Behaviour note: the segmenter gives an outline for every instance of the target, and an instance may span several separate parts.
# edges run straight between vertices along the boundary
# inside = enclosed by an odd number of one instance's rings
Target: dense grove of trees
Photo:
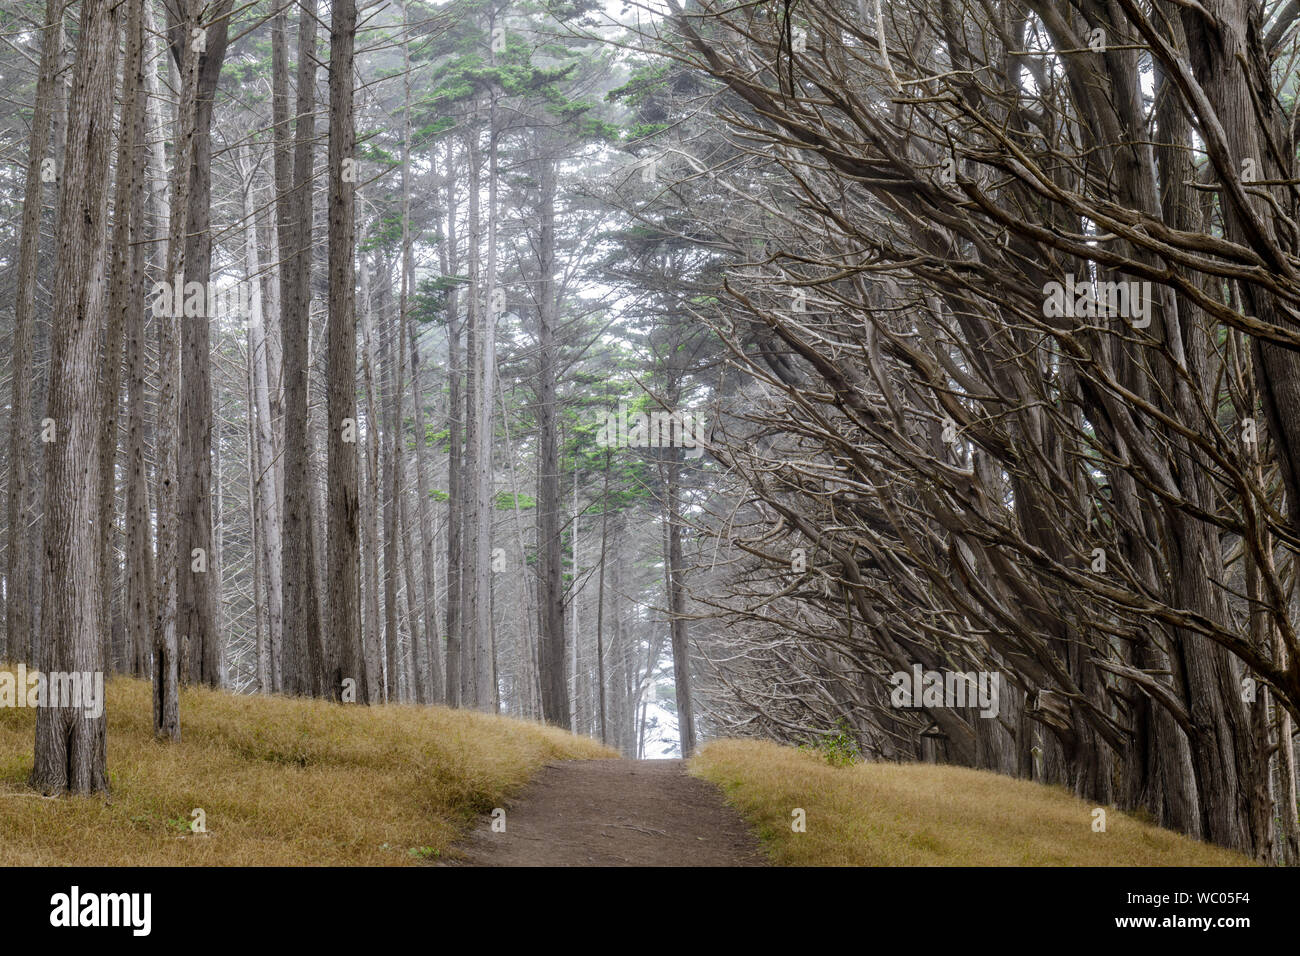
[[[129,672],[153,680],[158,735],[180,739],[179,685],[195,684],[365,702],[447,703],[530,716],[599,735],[633,754],[645,751],[677,708],[667,634],[666,547],[677,547],[673,593],[682,594],[681,520],[668,537],[655,449],[608,448],[597,441],[608,407],[649,408],[667,382],[640,372],[669,341],[650,341],[643,316],[616,300],[606,259],[619,257],[617,188],[627,177],[630,113],[607,97],[627,76],[616,47],[565,27],[599,20],[582,6],[548,9],[505,3],[249,6],[141,1],[119,6],[9,4],[5,10],[8,92],[32,106],[6,113],[5,148],[25,161],[4,180],[7,322],[13,336],[4,638],[0,658],[53,670]],[[50,791],[103,788],[103,730],[52,708],[63,730],[42,730],[37,784]]]
[[[180,739],[182,684],[370,703],[448,704],[547,720],[642,755],[668,727],[683,754],[709,735],[760,735],[801,743],[840,733],[869,760],[938,759],[1052,783],[1267,861],[1300,861],[1295,734],[1300,702],[1295,555],[1300,546],[1300,206],[1296,132],[1297,4],[1286,2],[996,2],[818,0],[733,6],[702,0],[618,11],[579,0],[253,2],[11,0],[2,7],[1,334],[11,334],[2,660],[54,671],[116,671],[152,679],[157,734]],[[38,723],[34,784],[49,793],[106,788],[105,722],[49,707]],[[894,700],[892,674],[922,670],[999,675],[998,712]]]
[[[728,724],[796,738],[811,721],[846,727],[877,758],[929,756],[1063,784],[1095,801],[1144,810],[1161,823],[1265,859],[1297,860],[1294,720],[1300,713],[1294,592],[1300,508],[1297,463],[1295,17],[1294,4],[894,3],[882,8],[811,0],[788,9],[702,5],[681,11],[666,42],[675,75],[707,76],[721,155],[707,162],[664,227],[716,252],[723,295],[691,308],[725,340],[744,383],[710,444],[729,484],[709,508],[708,530],[733,542],[696,598],[733,624],[712,647]],[[924,669],[998,672],[1009,686],[996,721],[945,708],[891,706],[890,673]]]

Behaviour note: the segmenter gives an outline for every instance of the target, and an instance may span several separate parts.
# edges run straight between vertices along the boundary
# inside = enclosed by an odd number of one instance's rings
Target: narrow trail
[[[545,766],[525,790],[505,807],[505,832],[494,832],[488,821],[455,849],[465,857],[450,865],[485,866],[764,866],[767,862],[754,836],[713,785],[686,774],[682,760],[603,760],[564,761]]]

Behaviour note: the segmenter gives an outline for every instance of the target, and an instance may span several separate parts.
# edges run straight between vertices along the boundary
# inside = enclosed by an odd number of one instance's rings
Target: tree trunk
[[[171,309],[160,309],[155,293],[154,311],[159,323],[159,386],[156,453],[158,482],[156,571],[158,578],[153,669],[153,706],[155,735],[179,742],[178,682],[181,674],[178,628],[179,518],[179,395],[181,380],[180,327],[182,319],[173,287]],[[192,181],[190,173],[195,141],[196,101],[199,78],[199,58],[186,41],[198,27],[197,20],[188,18],[169,23],[173,44],[180,95],[175,118],[175,150],[169,218],[167,267],[162,284],[175,286],[176,277],[183,276],[191,244],[186,241],[188,197]]]
[[[578,601],[580,509],[579,500],[579,471],[576,460],[573,472],[573,506],[572,504],[570,594],[571,616],[573,626],[569,660],[569,709],[567,727],[572,733],[578,733],[579,671],[578,665],[579,649],[579,605]]]
[[[380,578],[378,565],[379,541],[378,515],[381,506],[379,460],[379,443],[380,435],[375,372],[377,356],[374,338],[373,301],[370,291],[370,270],[367,259],[363,256],[360,263],[360,319],[362,327],[364,350],[363,367],[366,401],[366,451],[365,494],[362,498],[364,531],[364,595],[366,665],[370,699],[375,702],[384,700],[381,659],[382,633],[380,622]]]
[[[252,417],[255,422],[256,453],[253,459],[255,503],[259,530],[260,559],[267,584],[267,606],[268,644],[259,655],[259,671],[274,672],[272,649],[279,643],[283,623],[281,519],[277,491],[280,462],[276,454],[273,432],[270,391],[269,356],[270,345],[266,327],[266,313],[261,293],[260,274],[261,270],[254,199],[255,165],[248,161],[246,148],[240,147],[240,165],[245,177],[243,193],[245,280],[250,292],[249,331],[249,358],[252,374]]]
[[[402,494],[399,499],[399,515],[401,527],[401,561],[405,583],[406,614],[411,645],[407,663],[407,685],[416,702],[423,704],[429,702],[423,658],[419,616],[421,604],[418,600],[418,587],[415,576],[412,547],[412,539],[416,531],[411,518],[408,496]],[[398,468],[405,468],[399,457]]]
[[[55,230],[58,269],[53,293],[50,394],[47,414],[57,431],[45,450],[45,497],[46,550],[43,600],[45,639],[40,668],[48,675],[74,673],[86,681],[102,680],[104,668],[97,567],[100,556],[96,523],[99,477],[95,452],[102,420],[97,400],[99,330],[105,307],[107,219],[105,175],[108,159],[118,34],[116,8],[107,0],[83,0],[61,188]],[[107,791],[106,728],[102,697],[95,702],[100,713],[92,716],[82,701],[47,700],[37,714],[32,785],[46,794]]]
[[[477,669],[476,700],[478,708],[491,712],[499,710],[498,686],[496,681],[492,575],[492,535],[495,511],[493,457],[493,416],[496,364],[495,347],[497,314],[504,308],[504,290],[497,286],[497,247],[498,143],[496,89],[490,90],[488,170],[488,203],[486,307],[481,309],[482,330],[479,338],[477,428],[477,468],[473,473],[475,480],[476,551],[474,596],[476,604],[473,612]]]
[[[121,129],[118,141],[113,211],[114,225],[110,259],[112,263],[99,402],[105,413],[98,449],[100,476],[99,510],[100,540],[100,605],[105,618],[105,664],[114,670],[127,663],[118,616],[113,613],[117,576],[116,472],[124,345],[128,311],[140,311],[144,299],[134,297],[139,290],[132,273],[133,249],[130,242],[139,235],[143,210],[141,169],[137,165],[136,136],[144,129],[142,0],[130,0],[128,6],[122,79]]]
[[[602,512],[600,548],[596,631],[599,731],[602,744],[608,744],[606,712],[606,691],[604,617],[606,565],[608,550],[609,490],[612,448],[606,447],[602,494]]]
[[[182,322],[178,523],[178,631],[180,636],[181,680],[218,688],[223,682],[214,575],[210,573],[212,542],[212,437],[213,421],[210,362],[210,317],[203,320]],[[211,133],[215,96],[227,45],[229,16],[234,0],[222,0],[213,8],[201,51],[194,51],[193,24],[200,24],[205,5],[193,0],[184,25],[175,22],[169,26],[174,60],[181,64],[180,44],[190,57],[197,56],[197,84],[186,215],[184,282],[200,282],[206,293],[210,283],[212,248],[210,221],[211,189]]]
[[[299,24],[297,94],[292,187],[287,190],[283,179],[277,183],[280,252],[284,265],[281,283],[285,437],[283,595],[282,606],[285,617],[282,664],[284,692],[298,695],[313,694],[319,687],[316,672],[319,613],[316,591],[312,502],[314,480],[311,471],[308,415],[310,282],[312,265],[312,183],[314,147],[316,0],[304,0]],[[284,172],[277,159],[277,179]]]
[[[145,140],[146,86],[143,59],[143,3],[132,3],[128,9],[128,61],[134,61],[138,109],[133,114],[133,187],[128,204],[133,244],[129,251],[130,278],[125,317],[127,376],[127,412],[126,573],[123,600],[129,672],[140,678],[147,675],[151,630],[156,612],[149,487],[145,445],[146,345],[145,296],[145,204],[149,149]],[[132,56],[131,43],[139,45],[141,56]]]
[[[461,706],[462,619],[461,613],[463,532],[463,456],[462,441],[464,401],[462,396],[463,368],[457,287],[447,289],[446,317],[448,334],[448,506],[447,565],[447,599],[446,703],[453,707]],[[442,264],[444,275],[453,275],[457,266],[456,249],[456,212],[454,144],[447,144],[447,242],[439,245],[446,248]]]
[[[418,703],[427,703],[428,696],[419,623],[419,610],[412,558],[411,536],[413,532],[407,497],[401,490],[406,486],[405,464],[403,460],[404,418],[402,408],[402,384],[407,342],[407,329],[404,304],[399,304],[396,319],[398,326],[398,340],[395,361],[397,379],[394,397],[396,428],[394,432],[394,462],[399,479],[397,501],[402,529],[400,536],[407,608],[407,617],[411,643],[407,672],[410,692]],[[402,268],[402,288],[399,294],[399,300],[405,301],[408,264],[404,262]]]
[[[482,315],[485,306],[481,264],[481,182],[480,153],[477,127],[466,132],[468,176],[468,250],[470,289],[467,307],[467,324],[465,364],[465,440],[461,487],[463,506],[460,579],[462,632],[461,637],[461,700],[464,705],[478,707],[480,702],[477,690],[479,643],[478,615],[483,609],[478,593],[479,578],[477,573],[479,524],[477,491],[481,469],[479,432],[480,424],[479,410],[483,401],[479,357],[483,328]]]
[[[12,348],[13,359],[9,454],[6,654],[0,654],[0,659],[34,664],[37,660],[31,606],[34,598],[31,583],[34,571],[32,540],[28,533],[31,511],[34,432],[33,411],[34,347],[33,328],[42,214],[44,209],[45,171],[56,172],[60,157],[50,155],[51,122],[60,88],[55,76],[61,59],[65,0],[48,0],[24,191]]]
[[[400,413],[400,388],[395,367],[392,317],[389,309],[391,297],[385,294],[391,279],[391,271],[387,260],[379,260],[379,285],[376,314],[380,327],[378,333],[383,395],[388,399],[383,404],[382,417],[384,442],[382,465],[383,470],[384,602],[385,624],[384,631],[386,671],[385,694],[387,700],[395,702],[400,696],[398,606],[398,504],[401,488],[398,458],[400,429],[397,417]]]
[[[425,702],[442,703],[444,695],[444,680],[437,620],[436,580],[434,560],[434,536],[428,474],[427,438],[419,370],[419,352],[413,320],[409,331],[411,367],[411,384],[416,450],[416,485],[422,576],[422,613],[428,674],[423,677],[430,692]]]
[[[676,704],[681,754],[683,758],[690,758],[697,749],[691,691],[685,597],[681,526],[682,528],[679,449],[673,446],[667,450],[667,511],[669,552],[666,556]]]
[[[411,191],[411,68],[409,52],[409,33],[403,39],[404,92],[402,182],[402,278],[399,299],[399,320],[410,341],[411,385],[415,429],[416,463],[416,485],[422,561],[423,600],[422,604],[423,628],[429,665],[428,672],[420,675],[423,702],[441,703],[444,698],[444,679],[442,670],[440,642],[438,638],[432,509],[429,492],[427,439],[424,416],[424,402],[420,379],[420,360],[417,332],[409,310],[411,288],[414,281],[413,244],[410,227]],[[403,20],[409,5],[403,2]]]
[[[328,533],[329,559],[328,607],[338,671],[331,675],[324,693],[337,700],[343,680],[354,680],[358,702],[368,703],[360,615],[360,559],[356,393],[356,329],[354,265],[355,135],[353,124],[353,65],[356,18],[355,0],[335,0],[331,3],[329,168],[330,172],[329,252]]]
[[[538,444],[537,558],[539,631],[538,649],[543,719],[556,726],[569,727],[569,697],[565,674],[566,652],[562,557],[562,539],[560,531],[560,486],[556,391],[557,386],[555,264],[555,221],[556,173],[553,160],[548,157],[540,160],[538,219],[538,282],[537,305],[539,323],[537,404]]]

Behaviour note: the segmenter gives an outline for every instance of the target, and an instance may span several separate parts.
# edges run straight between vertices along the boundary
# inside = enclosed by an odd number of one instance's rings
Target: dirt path
[[[766,862],[757,842],[737,813],[725,804],[720,792],[710,784],[686,774],[681,760],[584,760],[551,764],[544,767],[519,797],[505,805],[506,832],[493,832],[489,821],[455,849],[465,857],[458,865],[483,866],[763,866]]]

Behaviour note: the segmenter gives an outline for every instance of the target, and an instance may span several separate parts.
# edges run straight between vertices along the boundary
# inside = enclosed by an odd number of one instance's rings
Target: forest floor
[[[450,866],[844,866],[1226,866],[1251,864],[1245,856],[1184,837],[1111,807],[1095,807],[1061,788],[968,768],[916,763],[861,763],[833,767],[819,754],[758,740],[721,740],[708,743],[693,760],[569,760],[547,764],[516,797],[500,805],[465,841],[452,846],[438,861]]]
[[[1062,788],[968,768],[920,763],[859,763],[835,768],[818,754],[759,740],[720,740],[709,743],[689,762],[690,771],[719,786],[728,800],[755,829],[775,864],[801,866],[1242,866],[1252,862],[1243,855],[1197,841],[1108,807],[1097,807]]]
[[[182,743],[170,745],[153,740],[149,683],[117,677],[107,685],[109,795],[47,799],[29,788],[35,710],[0,706],[0,865],[426,865],[433,862],[490,866],[531,865],[739,866],[792,865],[1242,865],[1251,861],[1108,808],[1096,808],[1062,789],[965,768],[919,764],[861,764],[834,768],[818,755],[764,741],[726,740],[709,743],[692,761],[629,761],[594,741],[530,722],[439,707],[346,707],[322,701],[250,696],[185,687],[181,693]],[[505,833],[492,830],[494,809],[504,809]],[[1099,809],[1105,809],[1105,830],[1095,829]]]
[[[545,766],[521,794],[504,806],[504,821],[498,813],[495,830],[491,818],[446,857],[448,865],[493,866],[762,866],[768,862],[755,836],[714,785],[687,774],[682,760],[572,760]]]
[[[185,687],[180,698],[182,741],[174,745],[153,740],[150,686],[146,681],[116,678],[107,687],[109,795],[48,799],[29,788],[36,712],[31,708],[0,707],[0,865],[318,865],[419,866],[437,859],[483,815],[523,788],[540,767],[558,760],[617,756],[597,742],[538,724],[466,710],[402,705],[366,707],[273,696],[251,696]]]

